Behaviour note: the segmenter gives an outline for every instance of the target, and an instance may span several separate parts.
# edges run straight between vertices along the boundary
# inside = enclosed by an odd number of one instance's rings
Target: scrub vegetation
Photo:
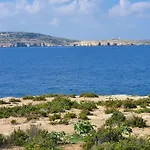
[[[0,101],[0,119],[10,119],[9,123],[15,128],[17,126],[21,124],[18,120],[19,116],[20,117],[26,118],[26,123],[34,121],[35,122],[39,120],[44,119],[48,122],[48,126],[55,126],[55,127],[63,125],[63,129],[64,128],[72,127],[73,132],[69,133],[65,132],[53,131],[49,131],[35,125],[31,125],[29,129],[23,130],[19,128],[11,132],[11,134],[7,135],[0,134],[0,149],[16,147],[22,147],[26,150],[62,150],[66,146],[74,144],[78,145],[80,142],[82,150],[146,150],[150,149],[150,135],[142,137],[134,135],[134,130],[142,129],[143,131],[145,128],[149,129],[149,120],[146,120],[146,117],[142,117],[143,113],[146,113],[148,117],[150,110],[150,97],[135,99],[137,100],[128,98],[124,100],[114,99],[110,98],[106,100],[98,100],[98,96],[93,93],[83,93],[78,97],[73,94],[69,95],[59,94],[51,94],[36,96],[26,96],[22,98],[16,98],[10,99],[8,103],[4,99]],[[108,116],[103,123],[96,121],[97,124],[95,126],[95,117],[97,120],[101,116]],[[22,102],[27,102],[29,100],[33,102],[31,103],[19,105]],[[5,104],[14,104],[9,106]]]

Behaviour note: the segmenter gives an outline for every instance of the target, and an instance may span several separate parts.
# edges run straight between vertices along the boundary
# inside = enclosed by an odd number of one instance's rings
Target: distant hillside
[[[20,43],[27,45],[35,45],[39,46],[43,44],[43,45],[47,46],[45,45],[66,45],[70,44],[74,42],[78,42],[76,40],[72,40],[63,38],[59,38],[47,35],[36,33],[20,32],[0,32],[0,46],[6,45],[7,46],[12,46],[17,44]]]

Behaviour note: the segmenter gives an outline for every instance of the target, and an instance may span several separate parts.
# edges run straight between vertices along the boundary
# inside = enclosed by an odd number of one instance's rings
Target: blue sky
[[[150,25],[150,0],[0,0],[0,31],[20,31],[35,32],[42,33],[54,36],[61,37],[76,39],[92,40],[107,39],[116,38],[120,37],[122,39],[150,39],[150,33],[149,35]]]

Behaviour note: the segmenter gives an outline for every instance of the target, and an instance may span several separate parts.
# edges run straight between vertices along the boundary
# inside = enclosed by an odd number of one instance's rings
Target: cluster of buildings
[[[7,43],[0,43],[0,47],[49,47],[54,46],[54,45],[46,43],[28,43],[20,42],[15,43],[17,44]]]
[[[150,41],[129,41],[125,40],[127,41],[123,40],[103,40],[99,41],[80,41],[64,45],[59,45],[47,43],[42,43],[34,42],[30,43],[26,42],[18,42],[14,44],[10,43],[0,43],[0,47],[45,47],[60,46],[120,46],[135,45],[150,45]]]
[[[138,41],[131,41],[123,40],[117,39],[119,40],[108,40],[94,41],[82,41],[76,42],[71,44],[71,46],[121,46],[136,45],[150,45],[150,42]]]

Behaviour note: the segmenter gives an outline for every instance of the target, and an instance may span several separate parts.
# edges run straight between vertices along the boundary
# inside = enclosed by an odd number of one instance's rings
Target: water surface
[[[78,94],[85,91],[94,92],[98,94],[130,94],[145,95],[150,94],[150,46],[124,46],[116,47],[118,46],[111,47],[71,47],[29,48],[0,48],[0,97],[11,96],[15,96],[19,97],[27,94],[36,95],[46,93],[63,93],[67,94],[72,93]]]

